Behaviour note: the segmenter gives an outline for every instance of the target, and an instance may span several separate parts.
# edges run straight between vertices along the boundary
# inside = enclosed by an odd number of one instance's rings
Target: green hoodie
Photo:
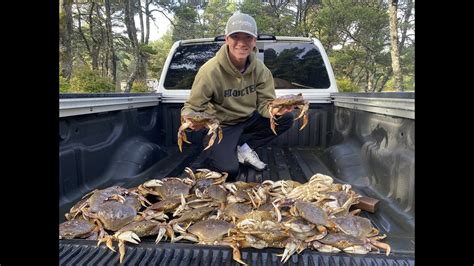
[[[204,111],[211,114],[215,114],[222,125],[234,125],[249,118],[256,109],[264,117],[269,117],[268,113],[267,104],[275,98],[275,93],[273,77],[271,71],[266,67],[262,61],[256,58],[256,49],[250,54],[249,59],[250,63],[243,74],[232,64],[229,58],[227,44],[224,44],[213,58],[212,58],[202,66],[195,77],[191,92],[181,111],[182,116],[196,110],[199,112]]]

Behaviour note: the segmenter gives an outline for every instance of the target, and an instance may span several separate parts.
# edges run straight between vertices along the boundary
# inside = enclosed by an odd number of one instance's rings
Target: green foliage
[[[337,79],[336,77],[336,82],[338,89],[339,92],[359,92],[360,90],[360,88],[349,79],[345,78]]]
[[[337,79],[348,79],[353,83],[364,87],[364,91],[381,91],[385,82],[391,73],[390,45],[388,41],[389,37],[389,23],[386,5],[382,2],[342,0],[324,1],[323,8],[319,11],[316,21],[320,30],[316,31],[318,37],[325,46],[334,68],[334,71]],[[335,44],[340,48],[335,51]]]
[[[147,44],[145,44],[141,43],[140,46],[140,51],[146,53],[153,55],[155,55],[157,52],[153,47]]]
[[[202,37],[203,30],[198,19],[199,15],[195,7],[190,4],[183,4],[174,8],[175,15],[174,17],[174,21],[173,40],[174,41],[185,39],[196,38]]]
[[[150,75],[148,76],[158,79],[160,78],[162,69],[165,61],[173,44],[172,33],[173,32],[169,31],[165,33],[161,39],[156,41],[151,42],[150,45],[157,53],[150,57],[149,64]]]
[[[403,76],[403,81],[404,91],[414,91],[414,78],[411,76],[405,76],[407,75]],[[383,89],[384,92],[393,92],[397,91],[394,84],[394,78],[392,77],[386,84],[384,88]]]
[[[202,15],[204,24],[203,27],[204,34],[203,37],[213,37],[225,34],[225,28],[227,20],[232,14],[236,9],[236,3],[225,0],[210,0],[207,5]]]
[[[295,35],[295,21],[294,23],[295,14],[290,5],[283,5],[279,8],[275,8],[268,4],[258,0],[244,0],[240,8],[241,12],[246,13],[250,15],[255,19],[257,23],[258,33],[262,33],[274,35],[279,35],[288,36]]]
[[[85,68],[83,68],[75,71],[70,81],[70,92],[81,93],[96,93],[113,92],[115,91],[115,87],[110,78],[101,76],[99,72]]]
[[[257,0],[227,1],[223,0],[191,1],[154,0],[151,9],[166,10],[174,26],[161,39],[148,44],[140,43],[140,52],[148,58],[148,70],[147,77],[159,79],[167,55],[174,41],[193,38],[211,37],[224,34],[226,21],[237,9],[254,17],[257,23],[259,33],[289,36],[313,36],[319,39],[328,53],[340,90],[383,91],[392,89],[392,77],[389,36],[388,1],[327,0],[309,1],[265,1]],[[73,67],[72,72],[76,74],[68,81],[60,77],[60,92],[95,92],[114,91],[113,86],[108,78],[102,77],[110,68],[109,40],[104,19],[105,9],[105,1],[95,1],[91,2],[64,0],[75,4],[72,10],[74,25],[72,37]],[[113,32],[111,36],[114,46],[117,68],[116,79],[122,81],[128,77],[135,68],[136,60],[130,41],[124,29],[123,2],[111,1],[110,6]],[[405,90],[414,90],[414,43],[412,31],[414,30],[414,12],[408,20],[399,20],[399,32],[404,32],[404,27],[410,29],[400,50],[400,62]],[[59,32],[65,31],[65,9],[59,7]],[[312,66],[298,66],[294,70],[299,75]],[[403,0],[399,6],[399,18],[406,10]],[[84,70],[80,67],[93,68],[100,72]],[[143,86],[135,85],[138,90],[144,90]],[[137,22],[137,32],[141,30]]]
[[[141,81],[135,81],[132,86],[131,93],[143,93],[150,92],[149,88],[148,87],[145,82]]]
[[[61,75],[59,75],[59,92],[62,93],[67,93],[71,91],[71,87],[69,82]]]

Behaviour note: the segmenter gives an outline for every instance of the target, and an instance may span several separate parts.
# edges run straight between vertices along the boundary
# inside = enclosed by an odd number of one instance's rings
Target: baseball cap
[[[228,19],[225,30],[225,35],[230,35],[237,32],[241,32],[249,34],[255,37],[257,37],[257,27],[255,19],[249,15],[241,12],[237,11]]]

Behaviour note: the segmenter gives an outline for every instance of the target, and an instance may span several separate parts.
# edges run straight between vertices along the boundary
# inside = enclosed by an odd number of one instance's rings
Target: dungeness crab
[[[191,124],[198,127],[207,127],[209,130],[207,135],[211,135],[207,147],[203,150],[206,150],[211,147],[214,143],[217,136],[219,137],[218,144],[222,140],[223,134],[219,122],[216,117],[207,113],[203,112],[192,112],[182,116],[181,119],[181,126],[179,127],[177,139],[179,149],[182,153],[182,145],[183,141],[189,144],[192,144],[187,138],[185,130],[191,126]]]
[[[277,98],[272,101],[268,106],[269,113],[270,119],[270,124],[271,128],[275,135],[277,135],[275,129],[275,125],[279,125],[275,121],[274,115],[284,108],[296,107],[301,110],[298,116],[293,120],[296,120],[303,117],[303,124],[300,128],[301,131],[308,123],[308,117],[307,113],[309,108],[309,102],[304,99],[301,93],[295,95],[294,94],[286,95]]]

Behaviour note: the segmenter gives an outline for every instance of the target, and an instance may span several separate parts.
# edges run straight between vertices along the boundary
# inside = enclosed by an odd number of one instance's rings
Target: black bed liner
[[[241,265],[232,259],[232,250],[226,247],[202,245],[183,243],[161,243],[157,246],[152,242],[138,244],[126,244],[126,254],[122,265],[236,265]],[[306,250],[298,254],[293,255],[284,265],[401,265],[414,265],[414,260],[413,256],[401,255],[393,255],[387,256],[383,254],[374,254],[360,255],[341,253],[321,253],[310,250]],[[111,251],[103,245],[96,247],[95,241],[79,240],[68,240],[61,242],[59,250],[59,259],[60,265],[118,265],[118,253]],[[282,253],[282,249],[268,248],[260,250],[256,249],[245,248],[241,250],[241,258],[249,265],[281,265],[279,254]]]
[[[362,212],[362,216],[369,218],[382,234],[387,234],[387,239],[382,241],[391,245],[393,251],[388,257],[383,254],[356,255],[343,253],[328,254],[306,249],[301,254],[292,256],[287,264],[308,265],[414,265],[414,230],[407,218],[402,215],[381,199],[378,211],[374,214]],[[176,243],[162,242],[155,246],[152,238],[144,238],[139,245],[128,243],[124,265],[153,265],[157,264],[170,265],[234,265],[231,248],[200,245],[189,243]],[[268,169],[261,172],[242,166],[240,176],[236,179],[248,182],[260,182],[266,180],[292,179],[301,182],[306,182],[313,174],[320,173],[336,177],[325,165],[322,159],[322,151],[313,147],[276,147],[257,148],[258,154],[262,160],[268,163]],[[185,149],[182,154],[174,147],[167,147],[170,156],[164,158],[139,175],[130,178],[119,180],[110,180],[97,187],[101,189],[114,185],[119,185],[125,187],[134,187],[151,178],[163,178],[169,176],[183,176],[184,167],[198,164],[201,159],[199,155],[201,149]],[[96,241],[86,240],[59,240],[59,259],[60,265],[117,265],[119,254],[111,251],[103,244],[96,248]],[[254,249],[241,249],[242,257],[249,265],[280,265],[280,258],[275,255],[282,253],[282,249],[267,248],[262,250]],[[355,191],[363,195],[373,196],[370,187],[362,188],[352,187]],[[62,219],[73,203],[60,205],[60,220]],[[335,178],[336,183],[345,183]]]

